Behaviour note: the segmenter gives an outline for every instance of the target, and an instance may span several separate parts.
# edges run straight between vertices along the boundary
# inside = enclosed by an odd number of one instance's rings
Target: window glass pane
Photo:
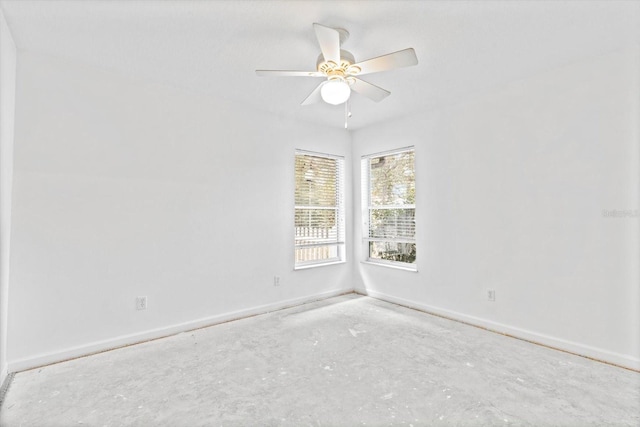
[[[388,242],[378,241],[369,241],[369,258],[407,263],[415,263],[416,259],[416,244],[414,243]]]
[[[337,159],[325,158],[308,155],[298,155],[296,158],[296,178],[295,205],[312,206],[336,206],[338,194],[337,187],[338,167],[338,163]]]
[[[388,238],[392,239],[401,238],[406,238],[413,239],[415,235],[415,208],[408,209],[370,209],[370,215],[369,236],[373,238]]]
[[[325,224],[314,222],[313,218],[309,219],[313,222],[310,224],[308,223],[307,212],[311,215],[312,211],[303,212],[299,213],[299,210],[296,210],[296,218],[295,237],[296,245],[321,243],[328,242],[338,242],[338,229],[335,223],[325,223]],[[298,221],[298,214],[303,217],[304,221]]]
[[[299,227],[320,228],[324,229],[329,228],[335,228],[337,223],[336,213],[336,209],[318,209],[296,208],[295,213],[295,226]]]
[[[339,259],[338,249],[338,245],[327,245],[325,246],[318,246],[302,248],[296,248],[295,253],[295,259],[297,264],[307,263],[310,261],[335,261]]]
[[[415,188],[414,151],[407,151],[400,153],[387,155],[379,157],[370,158],[370,205],[374,206],[385,205],[396,205],[415,204]]]

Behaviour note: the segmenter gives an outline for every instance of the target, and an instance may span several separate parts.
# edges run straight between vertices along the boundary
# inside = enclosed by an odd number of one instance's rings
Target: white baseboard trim
[[[1,367],[0,365],[0,385],[4,383],[5,380],[9,374],[8,368],[8,364],[7,363],[3,363]]]
[[[598,361],[637,371],[640,371],[640,359],[598,348],[527,330],[469,315],[396,297],[372,290],[367,290],[366,295],[378,299],[450,319],[516,338]],[[355,292],[363,294],[360,290]]]
[[[1,381],[0,386],[0,408],[1,410],[6,395],[11,384],[13,379],[14,374],[12,373],[10,374],[9,374]]]
[[[105,340],[98,341],[53,352],[38,355],[8,362],[8,372],[14,373],[36,368],[98,353],[173,335],[184,332],[266,313],[346,294],[353,293],[353,288],[339,289],[263,305],[241,310],[208,317],[132,334],[125,335]]]

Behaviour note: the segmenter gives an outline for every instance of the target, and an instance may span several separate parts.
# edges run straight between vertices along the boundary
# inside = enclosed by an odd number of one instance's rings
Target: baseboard
[[[358,290],[357,293],[424,312],[464,323],[508,336],[569,353],[640,372],[640,359],[602,349],[523,329],[441,308],[423,304],[371,290],[367,290],[365,294]]]
[[[12,373],[19,372],[73,359],[165,337],[230,321],[249,317],[325,299],[353,292],[353,289],[339,289],[287,300],[258,306],[241,310],[208,317],[133,334],[125,335],[105,340],[98,341],[57,351],[8,362],[8,371]]]
[[[530,331],[449,310],[412,301],[371,290],[338,289],[321,293],[240,310],[146,331],[94,342],[84,345],[8,362],[8,373],[3,382],[2,387],[8,384],[13,373],[22,371],[135,344],[169,336],[188,331],[270,312],[354,292],[442,317],[447,318],[509,336],[603,362],[634,370],[640,372],[640,359]]]
[[[5,376],[0,385],[0,410],[1,408],[3,403],[6,395],[13,379],[14,374],[12,373]]]
[[[3,363],[1,367],[0,365],[0,386],[2,386],[2,385],[9,374],[8,367],[6,363]]]

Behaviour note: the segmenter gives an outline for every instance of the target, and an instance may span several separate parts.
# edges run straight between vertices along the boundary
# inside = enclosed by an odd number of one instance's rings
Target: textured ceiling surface
[[[312,28],[314,22],[347,29],[351,35],[343,47],[353,53],[358,61],[409,47],[415,48],[419,61],[417,66],[368,75],[363,79],[391,91],[391,95],[379,104],[357,95],[353,95],[350,128],[355,129],[418,111],[431,112],[509,83],[558,67],[624,48],[638,47],[640,36],[640,1],[236,1],[172,1],[168,0],[98,1],[59,0],[55,1],[0,0],[0,4],[19,50],[41,53],[91,65],[135,79],[150,81],[239,102],[248,108],[268,111],[277,115],[334,127],[343,127],[344,108],[323,103],[301,107],[300,102],[322,81],[315,78],[268,78],[255,76],[255,69],[314,70],[316,58],[320,52]]]

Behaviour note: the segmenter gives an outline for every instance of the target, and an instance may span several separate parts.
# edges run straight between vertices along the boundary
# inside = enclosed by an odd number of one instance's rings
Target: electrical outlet
[[[278,286],[280,286],[280,276],[274,276],[274,280],[273,285],[277,287]]]
[[[136,310],[146,310],[147,308],[147,297],[145,296],[139,296],[137,297],[136,298]]]
[[[488,301],[490,301],[494,302],[495,300],[495,290],[487,290],[487,297]]]

